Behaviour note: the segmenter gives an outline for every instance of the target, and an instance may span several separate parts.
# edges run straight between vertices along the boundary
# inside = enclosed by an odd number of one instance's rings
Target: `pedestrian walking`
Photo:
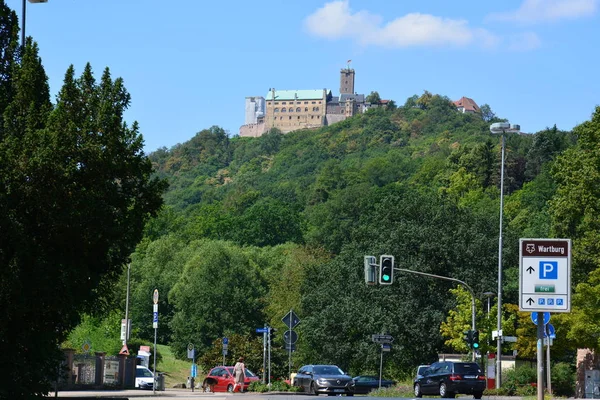
[[[239,386],[239,390],[242,394],[244,392],[245,370],[244,358],[240,357],[234,367],[234,381],[235,383],[233,388],[233,392],[235,392],[235,388]]]

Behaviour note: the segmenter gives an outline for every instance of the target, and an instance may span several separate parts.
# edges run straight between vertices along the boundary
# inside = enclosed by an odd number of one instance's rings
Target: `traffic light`
[[[480,346],[479,339],[479,331],[475,330],[477,331],[473,331],[472,340],[472,347],[474,350],[478,350]]]
[[[383,285],[391,285],[393,282],[394,256],[388,255],[381,255],[380,258],[380,266],[379,283]]]
[[[376,285],[376,257],[372,256],[364,256],[364,263],[365,281],[367,285]]]
[[[268,339],[270,343],[272,343],[275,337],[275,333],[277,330],[276,328],[270,327],[268,329]]]
[[[473,346],[473,331],[471,330],[469,330],[464,332],[464,336],[463,339],[466,343],[468,348],[471,349]]]

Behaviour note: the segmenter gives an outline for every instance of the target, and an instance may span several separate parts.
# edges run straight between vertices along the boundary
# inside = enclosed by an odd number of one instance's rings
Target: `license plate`
[[[335,389],[332,391],[337,392],[344,392],[344,389]]]
[[[467,379],[474,379],[478,376],[470,375],[465,375],[464,378]]]

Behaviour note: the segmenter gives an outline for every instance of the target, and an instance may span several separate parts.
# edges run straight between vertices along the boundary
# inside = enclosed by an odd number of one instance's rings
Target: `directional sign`
[[[550,313],[548,312],[544,312],[543,315],[543,324],[545,325],[549,323],[550,319]],[[534,324],[537,325],[538,317],[538,312],[532,312],[531,315],[531,319]]]
[[[256,333],[268,333],[268,328],[266,327],[264,328],[256,328]]]
[[[571,239],[520,239],[520,248],[519,311],[554,312],[570,312],[571,304]]]
[[[282,321],[288,328],[292,329],[297,326],[300,321],[300,320],[297,315],[292,311],[294,310],[290,310],[282,319]]]
[[[284,333],[284,342],[288,344],[293,344],[297,342],[298,337],[297,333],[293,330],[289,330]]]
[[[394,339],[391,335],[387,335],[375,334],[371,336],[373,342],[378,343],[390,343],[394,341]]]

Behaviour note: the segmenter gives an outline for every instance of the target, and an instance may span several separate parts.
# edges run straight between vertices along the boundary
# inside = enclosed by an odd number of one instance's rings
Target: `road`
[[[233,394],[227,393],[205,393],[196,391],[193,393],[189,390],[181,390],[175,390],[157,391],[154,395],[152,391],[132,390],[108,391],[62,391],[55,397],[55,393],[50,393],[49,399],[55,398],[77,400],[84,399],[101,399],[108,400],[117,399],[121,400],[126,399],[133,399],[140,400],[146,398],[158,398],[163,400],[199,399],[206,400],[257,400],[261,399],[276,400],[306,400],[310,399],[314,400],[316,396],[292,393],[288,394],[279,392],[275,393],[255,393],[251,392],[242,394],[238,393]],[[496,397],[495,395],[494,400],[521,400],[521,397]],[[456,398],[459,399],[472,400],[473,396],[465,396]],[[396,397],[385,398],[379,396],[378,399],[403,399]],[[356,396],[354,398],[363,398],[366,396]],[[320,398],[328,397],[321,394]],[[410,399],[416,400],[413,398],[405,398]],[[484,399],[488,398],[484,395]]]

